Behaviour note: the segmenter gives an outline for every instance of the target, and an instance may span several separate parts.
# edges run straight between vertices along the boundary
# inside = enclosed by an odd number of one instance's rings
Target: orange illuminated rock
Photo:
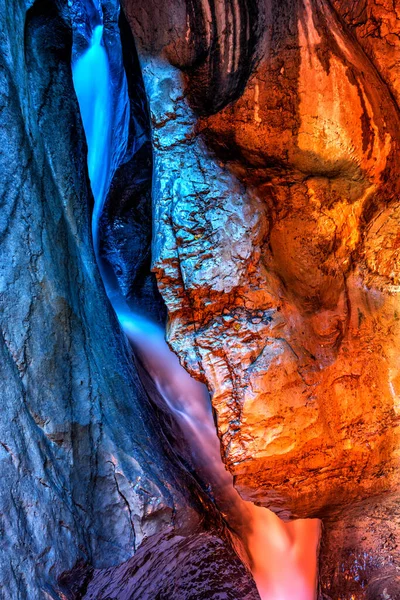
[[[400,139],[398,65],[400,60],[397,14],[391,3],[309,0],[239,3],[214,1],[214,13],[206,2],[196,2],[197,26],[189,9],[183,24],[170,2],[171,40],[153,51],[136,22],[132,21],[142,52],[144,75],[152,115],[155,162],[153,267],[169,311],[169,342],[187,368],[210,387],[223,457],[243,497],[269,507],[284,518],[320,517],[326,520],[328,534],[323,543],[321,587],[325,598],[385,598],[375,579],[391,577],[390,598],[400,593],[395,571],[399,522],[393,492],[399,484],[400,304],[399,151]],[[383,504],[387,496],[388,511],[375,511],[376,497]],[[128,11],[140,15],[140,6],[132,0]],[[197,51],[196,57],[183,50],[186,42]],[[393,540],[382,551],[380,537]],[[393,515],[395,525],[378,524]],[[361,556],[368,555],[367,565],[360,567]],[[363,539],[363,529],[370,526],[372,531]],[[153,48],[159,36],[154,25]]]

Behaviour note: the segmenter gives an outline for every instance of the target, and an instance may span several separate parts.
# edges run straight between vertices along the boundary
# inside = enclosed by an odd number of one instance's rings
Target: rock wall
[[[206,600],[223,598],[227,600],[260,600],[255,586],[245,567],[238,562],[235,554],[224,539],[214,534],[198,531],[186,536],[174,535],[170,530],[161,535],[154,536],[142,545],[135,556],[123,565],[103,571],[95,570],[82,600],[137,600],[157,598],[164,600],[180,599],[189,600]]]
[[[399,407],[399,335],[398,192],[399,114],[396,71],[398,62],[397,9],[389,2],[329,2],[322,0],[236,3],[224,0],[179,3],[172,0],[161,7],[135,0],[124,0],[125,9],[138,44],[152,120],[155,171],[153,265],[169,314],[168,340],[189,372],[209,385],[224,459],[242,496],[268,507],[285,519],[296,517],[321,517],[326,523],[321,555],[321,593],[323,598],[395,598],[399,594],[397,572],[398,507],[393,492],[398,489]],[[370,531],[364,540],[366,521]]]
[[[93,253],[90,226],[91,197],[86,164],[86,147],[71,75],[72,30],[71,3],[40,0],[34,2],[14,1],[0,4],[1,102],[1,196],[2,200],[0,245],[1,265],[1,300],[0,385],[1,389],[0,440],[1,479],[0,492],[0,597],[5,600],[36,600],[43,598],[80,598],[95,569],[104,569],[130,560],[144,539],[167,532],[184,537],[208,530],[208,542],[227,549],[233,572],[241,575],[249,597],[256,597],[254,584],[228,543],[221,522],[195,479],[178,459],[164,433],[149,396],[141,382],[131,351],[108,302]],[[118,5],[109,2],[109,26],[117,28]],[[211,598],[217,592],[207,583]]]
[[[325,600],[399,598],[398,553],[399,344],[398,177],[399,126],[398,89],[398,10],[391,2],[307,0],[250,0],[124,1],[124,8],[138,46],[143,82],[130,35],[114,1],[103,4],[109,30],[121,34],[131,102],[131,134],[143,136],[137,154],[130,137],[127,154],[114,175],[102,222],[102,256],[116,273],[127,302],[145,307],[161,322],[165,314],[150,268],[150,230],[153,226],[153,270],[169,313],[168,340],[189,371],[213,391],[213,405],[223,456],[242,496],[275,510],[284,519],[319,516],[325,521],[320,560],[320,598]],[[3,403],[0,419],[1,515],[0,596],[3,600],[49,598],[200,598],[258,598],[254,583],[231,547],[224,524],[192,470],[179,432],[146,374],[137,367],[107,299],[92,250],[90,224],[92,201],[86,168],[86,148],[71,76],[72,32],[76,3],[49,0],[0,2],[2,211],[0,219],[1,289],[0,383]]]

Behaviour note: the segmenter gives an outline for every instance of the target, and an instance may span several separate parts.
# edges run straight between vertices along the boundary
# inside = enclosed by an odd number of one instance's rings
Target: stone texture
[[[158,13],[137,0],[125,0],[126,11],[138,43],[152,119],[155,171],[153,265],[169,314],[168,340],[189,372],[209,385],[224,459],[242,496],[271,508],[284,518],[321,516],[326,524],[321,556],[321,592],[328,598],[398,597],[395,557],[379,536],[393,535],[396,546],[399,526],[396,506],[385,492],[399,489],[399,325],[398,194],[399,110],[397,96],[397,9],[389,2],[328,2],[316,0],[258,2],[256,9],[242,14],[231,1],[198,2],[199,27],[191,19],[193,4],[168,2],[164,6],[169,26],[163,27]],[[241,28],[245,31],[229,54],[226,40]],[[358,575],[363,552],[373,566]],[[362,539],[366,521],[372,525],[368,543]],[[216,51],[210,40],[215,31],[219,32]],[[385,507],[379,519],[374,507],[377,502]],[[248,31],[254,32],[249,59]],[[386,591],[379,584],[389,577],[391,582]],[[265,26],[248,25],[255,18]],[[210,66],[218,55],[219,69]],[[251,65],[251,73],[239,65]]]
[[[344,22],[356,39],[371,61],[376,67],[398,103],[400,99],[400,75],[398,58],[400,41],[399,37],[400,29],[400,14],[399,7],[396,2],[368,0],[359,0],[355,2],[348,2],[348,0],[335,0],[333,3]]]
[[[164,600],[239,600],[260,600],[254,583],[249,577],[246,569],[238,560],[232,549],[227,546],[226,541],[215,534],[198,532],[186,537],[167,532],[162,535],[154,536],[147,542],[143,544],[135,556],[123,565],[103,571],[95,570],[82,600],[140,600],[144,598]]]
[[[186,2],[125,0],[126,13],[137,40],[150,113],[147,109],[132,42],[122,22],[124,54],[131,99],[131,135],[142,134],[141,154],[134,154],[131,136],[125,162],[117,167],[103,221],[102,257],[112,266],[128,302],[140,302],[162,321],[164,312],[149,270],[150,223],[153,219],[153,267],[169,313],[169,342],[191,373],[210,387],[224,460],[243,496],[273,509],[284,518],[320,516],[325,520],[320,560],[320,598],[326,600],[386,600],[400,597],[398,564],[399,289],[398,190],[399,113],[398,104],[398,9],[389,1],[261,0],[190,0]],[[122,597],[137,598],[257,598],[254,583],[232,549],[220,518],[190,468],[190,459],[173,421],[143,372],[144,389],[130,351],[107,300],[90,244],[90,195],[86,165],[86,149],[71,78],[72,24],[77,3],[19,0],[0,3],[2,212],[0,216],[1,304],[0,383],[3,403],[0,418],[1,514],[0,598],[9,599]],[[117,4],[111,0],[103,3],[109,29],[118,39]],[[153,209],[150,215],[150,180],[154,163]]]
[[[132,557],[143,540],[172,529],[175,535],[188,536],[201,531],[218,528],[218,549],[225,547],[233,570],[239,570],[249,589],[254,589],[253,582],[230,547],[218,516],[200,487],[175,454],[141,382],[131,352],[108,302],[93,253],[90,229],[90,207],[92,203],[86,164],[86,147],[71,75],[72,33],[70,3],[38,0],[34,3],[18,0],[0,3],[1,107],[1,138],[0,291],[1,308],[0,377],[2,408],[0,415],[0,597],[5,600],[32,600],[80,597],[92,571],[124,563]],[[109,27],[116,31],[117,5],[110,1],[105,8]]]
[[[399,533],[400,505],[397,493],[389,493],[346,508],[340,519],[327,524],[321,552],[320,570],[321,598],[325,600],[335,600],[339,598],[354,598],[362,600],[397,600],[400,596],[400,581],[399,574],[400,554]]]

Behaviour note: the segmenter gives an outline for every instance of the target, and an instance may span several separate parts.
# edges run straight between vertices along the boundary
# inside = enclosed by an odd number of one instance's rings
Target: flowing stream
[[[317,520],[301,520],[286,524],[270,511],[243,500],[234,489],[232,477],[226,470],[221,458],[219,442],[212,416],[210,400],[206,387],[190,377],[166,344],[164,331],[145,316],[131,312],[120,299],[117,306],[115,295],[109,294],[121,324],[135,351],[155,383],[159,392],[176,419],[190,447],[194,465],[201,479],[209,485],[210,493],[222,515],[243,546],[262,600],[314,600],[316,595],[317,553],[320,526]],[[113,172],[126,144],[127,128],[126,110],[116,111],[114,105],[113,83],[107,49],[103,39],[104,30],[99,6],[100,23],[93,24],[88,46],[73,62],[73,80],[79,104],[88,147],[88,168],[95,204],[92,223],[94,246],[98,262],[98,224]],[[125,94],[121,106],[128,106],[127,87],[124,78],[118,94]],[[115,142],[115,131],[121,138]],[[114,152],[116,144],[120,151]]]

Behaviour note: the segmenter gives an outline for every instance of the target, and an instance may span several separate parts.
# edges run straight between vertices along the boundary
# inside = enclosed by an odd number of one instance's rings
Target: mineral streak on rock
[[[231,1],[198,2],[199,26],[191,18],[194,3],[165,2],[159,13],[135,0],[125,0],[126,11],[138,42],[152,117],[155,164],[153,267],[169,312],[168,340],[189,372],[209,385],[224,459],[243,497],[271,508],[284,518],[318,516],[327,520],[321,558],[321,591],[324,598],[400,598],[396,569],[397,553],[379,540],[381,533],[397,545],[399,523],[396,503],[384,494],[398,488],[399,440],[399,323],[398,162],[400,129],[396,70],[398,61],[398,9],[391,3],[308,0],[259,2],[244,15]],[[242,27],[252,38],[238,38],[233,55],[224,55],[225,41]],[[395,519],[395,526],[379,525],[375,504],[388,503],[382,519]],[[372,526],[368,543],[363,540],[364,516]],[[360,557],[365,554],[369,566],[360,577]],[[217,51],[209,40],[217,34]],[[169,26],[159,28],[163,14]],[[239,64],[251,64],[251,73]]]

